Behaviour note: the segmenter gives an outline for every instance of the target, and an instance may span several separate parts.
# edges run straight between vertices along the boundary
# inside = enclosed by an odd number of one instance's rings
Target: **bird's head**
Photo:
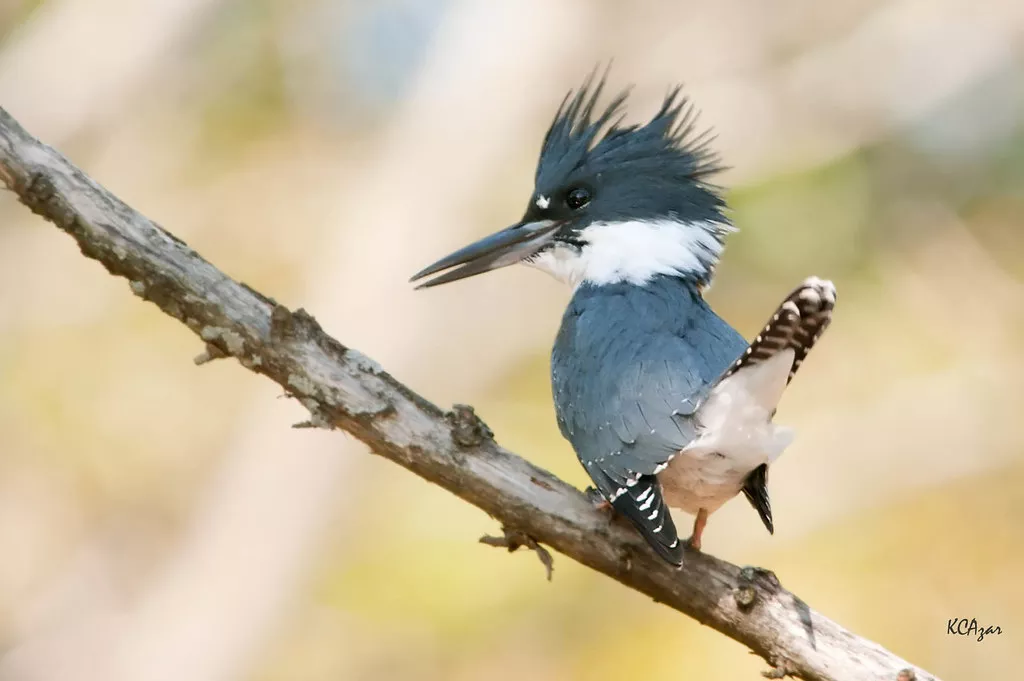
[[[597,285],[626,281],[641,285],[658,275],[685,277],[702,286],[709,282],[731,225],[724,214],[725,203],[708,178],[722,168],[708,146],[710,134],[696,132],[696,112],[677,87],[671,91],[654,117],[644,125],[622,126],[620,117],[628,93],[619,93],[601,113],[594,112],[605,81],[593,85],[591,77],[577,92],[567,94],[544,139],[535,179],[535,188],[520,222],[448,255],[415,275],[413,281],[442,272],[420,286],[434,286],[520,262],[540,268],[575,286],[585,281]]]

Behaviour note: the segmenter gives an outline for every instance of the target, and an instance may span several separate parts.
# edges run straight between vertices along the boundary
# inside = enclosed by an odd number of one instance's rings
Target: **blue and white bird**
[[[443,272],[420,286],[434,286],[521,262],[551,273],[574,288],[552,351],[551,377],[558,424],[605,502],[630,520],[662,558],[679,566],[686,546],[699,550],[707,517],[742,491],[771,533],[774,529],[767,487],[767,469],[790,443],[792,431],[772,423],[775,410],[788,383],[830,321],[836,295],[833,283],[809,277],[785,299],[762,332],[750,343],[712,310],[703,297],[732,227],[720,189],[708,181],[722,167],[709,147],[710,134],[697,132],[695,110],[676,87],[652,119],[644,125],[623,126],[620,119],[627,93],[618,94],[601,112],[596,109],[605,81],[589,78],[577,92],[567,94],[544,138],[528,210],[519,222],[439,260],[414,276],[413,281]],[[696,516],[692,534],[686,542],[680,540],[668,506]]]

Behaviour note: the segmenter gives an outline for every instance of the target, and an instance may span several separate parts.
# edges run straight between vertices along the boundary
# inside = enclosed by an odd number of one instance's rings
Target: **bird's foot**
[[[602,512],[612,513],[614,510],[612,505],[595,487],[587,487],[584,491],[584,493],[588,499],[594,506],[598,510]]]
[[[692,534],[685,542],[688,547],[697,552],[701,552],[701,544],[702,534],[705,528],[707,522],[708,514],[706,510],[701,508],[696,515]]]

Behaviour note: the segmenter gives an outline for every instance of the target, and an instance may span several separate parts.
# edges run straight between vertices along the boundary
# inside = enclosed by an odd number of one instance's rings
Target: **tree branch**
[[[744,644],[771,664],[772,679],[789,675],[812,681],[894,680],[899,670],[912,667],[921,681],[938,680],[872,642],[855,635],[811,609],[781,586],[771,571],[736,566],[706,554],[688,553],[680,570],[661,561],[629,526],[609,520],[577,489],[495,444],[490,430],[465,407],[446,413],[409,389],[367,357],[326,335],[314,318],[301,309],[293,311],[216,269],[187,245],[113,196],[54,150],[34,139],[5,111],[0,108],[0,178],[26,206],[73,237],[85,256],[98,261],[112,274],[128,279],[131,291],[189,327],[205,344],[197,364],[222,356],[235,357],[245,368],[270,378],[303,403],[311,415],[304,427],[337,427],[352,433],[372,450],[475,505],[501,522],[505,538],[490,542],[509,547],[527,546],[544,558],[542,543]]]

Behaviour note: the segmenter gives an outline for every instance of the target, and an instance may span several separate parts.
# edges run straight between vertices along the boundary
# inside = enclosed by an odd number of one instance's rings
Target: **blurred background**
[[[784,0],[456,2],[452,0],[1,0],[0,105],[129,203],[170,229],[231,275],[293,307],[305,306],[341,341],[362,350],[437,404],[473,403],[503,444],[582,487],[586,476],[557,432],[548,391],[547,356],[568,291],[539,272],[515,267],[465,283],[414,294],[406,278],[433,259],[519,218],[529,196],[539,141],[561,97],[598,63],[613,58],[612,88],[635,84],[629,115],[649,117],[671,84],[684,81],[730,170],[723,177],[737,226],[709,298],[749,338],[792,286],[810,273],[835,279],[840,292],[836,321],[785,397],[777,419],[798,429],[797,441],[771,472],[777,531],[771,538],[744,501],[732,501],[710,522],[705,549],[735,563],[767,566],[814,608],[946,679],[1014,678],[1024,663],[1024,125],[1024,4],[1016,0]],[[550,585],[532,554],[511,555],[475,543],[496,521],[376,456],[345,434],[289,429],[306,415],[275,386],[227,361],[194,367],[199,340],[79,253],[71,240],[5,195],[0,198],[0,680],[311,681],[346,679],[753,679],[766,666],[743,647],[560,556]],[[1003,628],[982,642],[945,632],[953,616]]]

